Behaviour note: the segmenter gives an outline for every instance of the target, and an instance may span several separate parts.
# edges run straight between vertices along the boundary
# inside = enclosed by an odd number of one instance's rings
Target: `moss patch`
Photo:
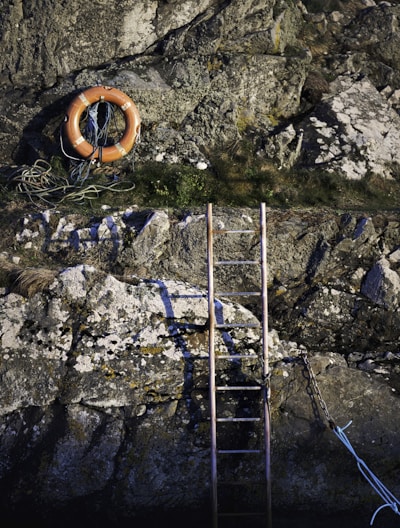
[[[131,167],[120,170],[119,177],[122,188],[130,189],[120,192],[104,189],[97,195],[78,201],[65,201],[56,208],[62,213],[76,213],[83,217],[104,217],[102,206],[106,204],[114,208],[122,208],[134,205],[144,208],[155,208],[184,209],[189,207],[204,206],[208,201],[220,206],[257,207],[262,200],[272,207],[319,207],[341,209],[390,210],[398,208],[397,199],[400,189],[400,178],[386,180],[377,176],[371,176],[359,181],[348,180],[338,175],[316,170],[279,170],[270,162],[257,158],[254,143],[246,141],[238,141],[228,145],[225,149],[210,156],[211,166],[204,171],[188,165],[157,163],[136,164],[134,171]],[[4,185],[0,185],[0,228],[2,232],[1,250],[9,251],[15,241],[15,230],[21,228],[20,221],[26,214],[47,208],[44,203],[32,204],[29,198]],[[96,173],[92,175],[85,185],[91,186],[104,182],[105,175]]]

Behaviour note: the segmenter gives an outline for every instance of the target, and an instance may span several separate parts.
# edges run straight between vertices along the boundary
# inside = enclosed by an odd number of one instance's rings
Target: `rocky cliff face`
[[[0,298],[0,474],[2,511],[15,520],[24,508],[52,526],[62,510],[75,519],[100,518],[119,525],[150,511],[208,510],[209,504],[209,440],[208,409],[206,228],[204,210],[181,213],[132,207],[121,210],[104,205],[104,215],[98,218],[35,209],[3,227],[0,266],[2,286]],[[349,1],[320,3],[273,0],[130,1],[81,3],[44,1],[1,3],[0,156],[3,165],[61,156],[60,129],[68,103],[77,92],[98,82],[122,89],[136,101],[143,119],[142,139],[133,156],[144,163],[148,161],[210,165],[211,155],[245,142],[257,157],[280,168],[322,168],[356,180],[372,174],[389,178],[398,177],[399,107],[398,2]],[[273,503],[277,509],[325,511],[355,510],[380,504],[370,487],[359,477],[354,460],[333,435],[313,395],[301,355],[307,350],[328,408],[340,427],[353,420],[349,435],[357,450],[390,489],[398,495],[399,379],[400,223],[397,213],[268,211],[268,239],[271,382]],[[260,350],[260,336],[253,330],[242,330],[218,336],[217,348],[234,353]],[[260,366],[252,360],[231,360],[222,367],[221,377],[260,384]],[[251,291],[260,282],[252,267],[239,274],[224,268],[218,279],[223,289]],[[217,225],[241,229],[256,225],[259,212],[249,209],[215,211]],[[258,303],[241,304],[221,298],[219,307],[226,320],[258,321],[261,313]],[[240,238],[233,243],[217,243],[216,250],[230,258],[257,258],[258,240]],[[253,400],[224,399],[224,410],[245,413],[257,405]],[[248,461],[239,467],[250,479],[260,468]],[[255,446],[257,427],[242,438],[246,447]]]
[[[178,219],[161,210],[145,213],[132,209],[111,213],[95,222],[48,212],[27,216],[13,232],[15,253],[3,253],[2,267],[10,274],[10,284],[0,296],[1,354],[0,373],[3,385],[1,405],[3,507],[10,513],[24,504],[31,511],[45,510],[49,520],[66,506],[83,517],[90,508],[119,522],[152,509],[170,511],[209,508],[208,329],[205,214],[199,211]],[[399,222],[397,216],[300,212],[270,212],[268,216],[272,441],[273,498],[276,509],[328,511],[361,509],[367,497],[371,505],[380,505],[371,488],[358,475],[354,460],[329,429],[327,419],[314,397],[301,355],[307,350],[321,393],[337,425],[344,426],[353,419],[349,434],[354,446],[393,492],[399,492],[396,474],[399,392],[398,318],[400,281],[397,273]],[[241,329],[217,335],[216,349],[233,354],[260,351],[260,336],[257,330]],[[222,379],[261,383],[260,363],[251,359],[226,361],[221,368]],[[219,227],[248,228],[258,222],[257,210],[214,210],[214,221]],[[245,306],[221,298],[219,310],[226,322],[255,322],[261,313],[257,303]],[[215,251],[233,258],[257,258],[257,239],[240,238],[233,241],[216,241]],[[257,288],[259,280],[253,266],[239,275],[226,271],[217,278],[222,289],[245,291]],[[228,397],[222,401],[222,412],[253,412],[258,402],[250,398],[240,402]],[[35,254],[52,268],[23,269],[16,263],[25,253]],[[258,437],[257,428],[242,438],[245,448],[254,447]],[[248,460],[245,472],[249,479],[261,469]],[[230,442],[233,434],[224,432],[221,441]],[[235,479],[244,475],[239,466]]]
[[[62,156],[59,132],[68,103],[78,91],[98,83],[118,87],[132,97],[139,107],[143,120],[142,141],[135,154],[135,159],[210,165],[210,155],[242,142],[249,143],[257,156],[282,168],[318,166],[356,180],[372,173],[391,178],[397,174],[398,160],[393,146],[399,141],[399,88],[397,40],[398,2],[374,4],[373,0],[333,2],[329,11],[323,12],[317,2],[229,0],[126,2],[103,2],[99,0],[86,6],[73,2],[55,4],[45,1],[28,6],[20,1],[3,7],[1,39],[2,99],[0,117],[2,163],[31,162],[40,157]],[[385,45],[379,44],[384,33]]]

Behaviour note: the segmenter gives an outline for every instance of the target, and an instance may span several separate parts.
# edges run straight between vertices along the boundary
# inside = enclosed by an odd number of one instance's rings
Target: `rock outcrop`
[[[104,206],[104,215],[98,218],[36,209],[2,227],[0,247],[0,441],[0,503],[5,520],[59,524],[61,511],[66,525],[95,519],[120,526],[155,510],[166,517],[176,512],[206,512],[200,526],[208,525],[210,457],[207,343],[208,331],[205,210],[188,207],[185,212]],[[368,177],[397,178],[399,165],[400,103],[399,4],[369,0],[326,1],[323,9],[313,0],[162,0],[70,2],[0,2],[0,165],[29,165],[39,159],[62,163],[71,152],[61,131],[67,105],[78,92],[97,83],[117,87],[133,98],[143,118],[141,141],[131,155],[116,164],[122,173],[132,171],[131,161],[190,164],[205,170],[220,152],[233,152],[241,145],[264,163],[280,170],[307,170],[311,179],[327,171],[353,180]],[[400,356],[399,214],[391,213],[268,210],[268,273],[271,385],[273,503],[276,510],[335,512],[379,507],[380,501],[358,473],[354,459],[330,430],[303,361],[306,352],[331,415],[340,428],[353,421],[347,431],[355,449],[391,490],[398,495]],[[259,361],[233,358],[237,352],[260,351],[260,336],[255,330],[241,329],[218,335],[217,347],[233,356],[222,365],[222,378],[263,384]],[[216,243],[215,250],[223,259],[258,258],[258,236]],[[259,279],[251,265],[240,274],[226,266],[217,277],[222,290],[257,290]],[[251,209],[215,210],[216,225],[240,230],[256,226],[259,212]],[[232,302],[222,297],[217,304],[226,321],[259,321],[259,302]],[[256,409],[258,402],[247,396],[240,401],[228,396],[222,400],[222,410],[244,414]],[[258,429],[245,433],[222,431],[223,441],[239,438],[247,448],[258,444]],[[230,476],[251,478],[261,469],[255,461],[245,461]]]
[[[165,280],[121,282],[109,275],[99,274],[93,267],[83,266],[64,270],[50,286],[48,293],[37,294],[27,301],[13,293],[1,298],[1,378],[2,482],[11,484],[2,495],[2,504],[8,513],[24,504],[31,512],[43,508],[49,518],[68,506],[74,511],[82,500],[95,510],[102,511],[112,519],[125,519],[150,510],[198,509],[208,503],[209,463],[207,332],[207,301],[205,293],[186,284]],[[372,492],[356,478],[353,462],[326,426],[326,419],[313,403],[297,345],[280,341],[275,331],[270,333],[270,357],[273,365],[271,410],[274,429],[272,444],[275,507],[297,508],[306,503],[315,510],[321,506],[321,495],[329,495],[334,488],[335,502],[324,500],[323,508],[334,510],[339,500],[341,509],[357,508]],[[350,369],[341,355],[331,353],[314,356],[312,360],[319,383],[333,415],[342,426],[351,417],[354,421],[351,439],[388,480],[396,451],[398,428],[395,411],[400,404],[394,390],[368,373]],[[261,376],[259,365],[252,359],[228,362],[221,376],[258,383]],[[231,354],[252,351],[260,347],[259,336],[246,330],[229,337],[228,348]],[[224,302],[222,306],[225,322],[255,320],[252,313],[238,305]],[[245,473],[250,477],[261,469],[250,462]],[[215,343],[218,349],[225,349],[228,340],[226,335]],[[247,448],[254,440],[254,433],[245,437]],[[235,403],[227,399],[222,403],[228,409]],[[247,400],[247,407],[254,408],[255,403]]]
[[[16,516],[21,505],[38,515],[40,510],[50,520],[64,509],[83,519],[89,510],[100,513],[112,522],[123,522],[150,511],[208,510],[210,447],[208,413],[208,318],[205,256],[206,228],[204,212],[198,211],[178,220],[162,211],[134,211],[112,212],[94,224],[48,212],[27,217],[14,232],[16,252],[2,257],[11,270],[26,251],[42,254],[42,263],[56,266],[69,258],[72,266],[50,272],[34,269],[14,273],[14,280],[0,297],[1,356],[0,373],[2,381],[0,429],[2,433],[1,468],[3,510]],[[398,346],[398,219],[395,214],[373,216],[327,213],[268,211],[270,334],[273,500],[276,509],[327,511],[359,510],[368,500],[372,510],[380,504],[371,487],[359,476],[354,459],[329,429],[328,420],[319,405],[302,358],[306,350],[322,395],[337,426],[344,427],[351,419],[353,423],[346,431],[357,452],[395,494],[399,492],[395,469],[398,452],[399,363]],[[217,335],[216,348],[232,355],[221,367],[221,378],[262,384],[260,365],[255,359],[235,360],[233,355],[261,350],[259,331],[243,328]],[[215,226],[239,228],[257,225],[258,211],[247,209],[231,211],[214,210]],[[260,314],[258,304],[241,305],[221,298],[219,310],[226,322],[256,322]],[[256,258],[258,240],[241,237],[231,242],[216,242],[215,251],[236,258]],[[222,287],[248,291],[259,282],[253,267],[240,275],[225,272],[218,279]],[[222,399],[222,412],[253,412],[258,402],[250,397],[240,402],[231,397]],[[239,437],[247,448],[256,445],[257,428]],[[249,478],[260,470],[258,463],[247,461],[245,475]],[[232,432],[224,431],[220,441],[231,442]]]
[[[273,0],[263,2],[210,0],[177,2],[99,2],[85,6],[74,2],[55,4],[47,1],[28,7],[17,1],[4,9],[0,36],[3,52],[1,60],[0,153],[2,163],[31,163],[39,158],[65,157],[65,152],[73,154],[59,135],[67,106],[75,93],[98,83],[117,87],[131,96],[139,107],[143,123],[141,142],[133,155],[137,160],[210,166],[212,157],[222,149],[245,142],[257,155],[281,168],[321,168],[359,179],[373,173],[389,178],[397,174],[398,161],[393,145],[397,143],[400,132],[398,113],[400,81],[398,72],[397,31],[398,5],[354,0],[343,5],[339,2],[327,13],[315,8],[315,3]],[[378,44],[385,33],[385,44]],[[121,162],[128,171],[129,164]]]
[[[299,211],[297,212],[272,210],[268,211],[268,239],[270,304],[276,327],[284,339],[295,340],[312,349],[337,350],[344,354],[354,349],[382,354],[397,351],[399,290],[398,278],[400,224],[397,213],[376,214]],[[47,261],[50,267],[91,263],[105,272],[123,276],[151,277],[185,281],[203,289],[207,288],[205,210],[195,209],[180,216],[170,215],[164,210],[142,210],[132,207],[121,211],[109,209],[103,218],[91,219],[77,215],[64,216],[54,211],[38,212],[26,216],[8,237],[21,255],[25,252],[40,253],[43,265]],[[217,209],[214,214],[216,225],[236,229],[249,229],[259,224],[258,211],[253,209]],[[224,291],[251,291],[258,287],[258,277],[250,266],[239,275],[232,268],[219,271],[219,281]],[[256,234],[250,241],[245,235],[228,242],[216,241],[216,251],[221,251],[221,258],[257,258],[258,242]],[[385,324],[390,315],[391,325]]]
[[[324,96],[311,114],[301,122],[297,131],[291,135],[289,144],[286,139],[289,130],[294,130],[292,125],[273,137],[274,144],[279,140],[286,157],[279,166],[288,168],[296,163],[314,170],[321,170],[341,175],[349,179],[361,179],[368,175],[376,175],[386,178],[395,178],[398,172],[399,159],[396,147],[400,139],[400,116],[387,99],[386,95],[379,92],[368,78],[358,79],[348,75],[338,77],[330,86],[329,95]]]

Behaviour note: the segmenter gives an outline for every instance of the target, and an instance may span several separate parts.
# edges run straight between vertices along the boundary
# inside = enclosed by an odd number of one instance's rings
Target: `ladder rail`
[[[267,238],[266,215],[266,207],[264,202],[260,207],[260,222],[261,278],[262,320],[262,344],[263,366],[263,380],[264,384],[263,391],[264,419],[265,466],[266,490],[266,497],[267,503],[266,507],[267,515],[267,528],[272,528],[272,517],[271,488],[270,445],[271,441],[270,412],[269,402],[270,396],[269,378],[270,374],[269,369],[269,354],[268,331],[268,285],[267,262]]]
[[[217,433],[216,410],[216,400],[215,351],[215,330],[216,320],[214,298],[214,279],[213,264],[214,260],[213,251],[213,234],[212,211],[212,204],[208,202],[207,209],[207,250],[208,272],[208,301],[209,323],[209,376],[210,382],[209,386],[210,396],[210,418],[211,454],[211,481],[212,503],[212,517],[213,527],[217,528],[218,524],[218,494],[217,471]]]

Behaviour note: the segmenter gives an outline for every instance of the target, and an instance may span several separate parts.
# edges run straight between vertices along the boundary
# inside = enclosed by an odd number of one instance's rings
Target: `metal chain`
[[[312,388],[327,419],[332,430],[338,438],[350,452],[354,457],[357,463],[357,466],[360,472],[373,489],[381,498],[385,503],[378,507],[371,518],[370,526],[372,526],[377,515],[383,508],[390,507],[396,515],[400,515],[400,502],[384,485],[376,476],[366,464],[358,455],[347,437],[344,431],[351,423],[351,421],[343,428],[336,426],[334,421],[329,412],[326,404],[322,397],[320,390],[306,352],[302,351],[300,355],[308,372]]]
[[[335,423],[332,417],[329,412],[327,405],[323,398],[317,382],[316,377],[314,373],[306,352],[302,351],[300,355],[307,369],[312,387],[313,390],[317,398],[321,408],[332,430],[336,427]]]

